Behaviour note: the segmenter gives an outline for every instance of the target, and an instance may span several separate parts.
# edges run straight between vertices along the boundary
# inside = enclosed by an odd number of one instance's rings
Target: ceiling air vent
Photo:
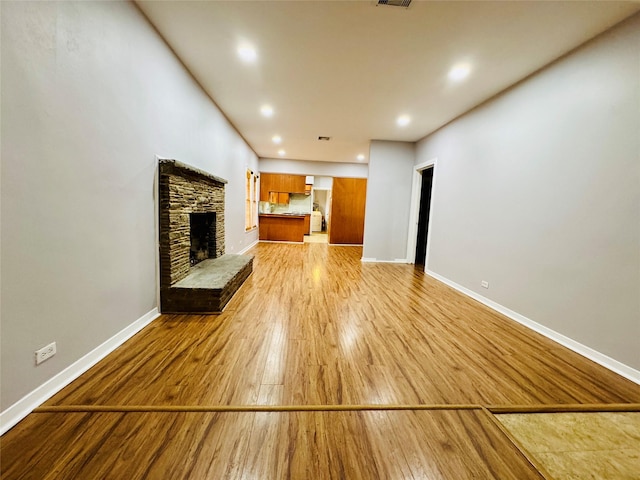
[[[377,0],[377,5],[383,5],[401,7],[408,8],[412,0]]]

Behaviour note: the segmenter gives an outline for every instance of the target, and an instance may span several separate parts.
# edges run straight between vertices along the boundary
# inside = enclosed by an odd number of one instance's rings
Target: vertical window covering
[[[246,172],[245,189],[245,230],[250,230],[252,227],[252,204],[251,200],[252,184],[252,172],[248,168]]]
[[[245,230],[247,231],[257,227],[258,213],[258,189],[257,184],[258,176],[248,169],[247,168],[245,183]]]
[[[253,215],[252,220],[252,226],[257,228],[258,210],[258,176],[253,174],[253,188],[252,211]]]

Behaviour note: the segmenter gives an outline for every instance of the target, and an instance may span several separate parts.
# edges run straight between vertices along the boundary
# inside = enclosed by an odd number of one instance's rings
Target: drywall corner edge
[[[478,301],[488,307],[500,313],[530,329],[571,350],[589,359],[635,383],[640,385],[640,371],[622,363],[551,329],[532,320],[462,286],[430,270],[426,270],[425,273],[460,292]]]
[[[91,351],[25,396],[7,409],[0,413],[0,435],[4,434],[33,411],[37,407],[50,398],[81,375],[154,320],[160,316],[159,309],[155,308],[150,311]]]

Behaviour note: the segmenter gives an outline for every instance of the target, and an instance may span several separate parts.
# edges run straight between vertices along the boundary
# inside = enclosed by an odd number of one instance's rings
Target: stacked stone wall
[[[190,213],[216,213],[215,239],[216,249],[216,258],[225,254],[225,194],[224,187],[227,181],[183,164],[174,160],[161,160],[159,164],[160,250],[161,287],[170,287],[188,275],[190,267]]]

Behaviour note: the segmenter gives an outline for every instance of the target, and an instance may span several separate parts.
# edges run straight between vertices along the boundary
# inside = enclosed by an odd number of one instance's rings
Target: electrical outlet
[[[490,282],[482,280],[484,281],[481,281],[481,287],[485,288],[486,289],[490,288],[489,287],[489,283]]]
[[[36,365],[38,365],[56,354],[56,342],[54,342],[40,349],[35,352],[36,360]]]

